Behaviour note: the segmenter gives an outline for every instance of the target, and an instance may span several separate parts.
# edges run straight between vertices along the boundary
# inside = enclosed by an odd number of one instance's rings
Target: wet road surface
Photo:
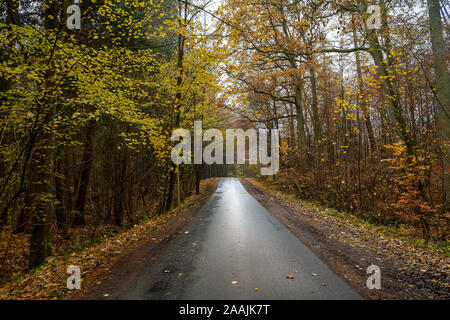
[[[247,192],[237,178],[224,178],[220,182],[217,190],[211,198],[199,211],[191,222],[164,248],[159,257],[137,274],[128,274],[129,279],[122,279],[106,294],[94,298],[105,299],[286,299],[362,299],[359,294],[331,270],[288,230],[280,223]],[[294,279],[287,279],[287,275],[293,275]]]

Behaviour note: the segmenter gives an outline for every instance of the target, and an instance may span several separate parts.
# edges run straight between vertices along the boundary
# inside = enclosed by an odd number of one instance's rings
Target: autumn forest
[[[412,237],[422,246],[448,254],[450,181],[450,86],[448,65],[450,41],[450,5],[446,0],[123,0],[2,0],[0,8],[0,286],[61,258],[97,245],[154,219],[161,219],[206,195],[217,177],[250,177],[271,188],[312,206]],[[259,165],[175,164],[171,161],[171,134],[176,127],[194,131],[194,121],[202,121],[204,130],[211,128],[278,129],[280,133],[280,171],[274,176],[260,176]],[[80,8],[79,28],[68,28],[75,10],[68,7],[75,4]]]

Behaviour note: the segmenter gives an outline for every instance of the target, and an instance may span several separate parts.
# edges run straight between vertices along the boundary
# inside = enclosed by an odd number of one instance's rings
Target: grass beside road
[[[376,224],[368,219],[349,213],[343,212],[333,208],[329,208],[316,201],[310,201],[303,199],[292,193],[287,193],[278,185],[270,183],[267,179],[252,179],[252,181],[257,182],[266,190],[277,196],[286,200],[312,209],[327,215],[333,216],[347,221],[357,225],[362,225],[367,228],[392,236],[402,238],[403,241],[407,241],[410,245],[447,255],[450,255],[450,241],[444,242],[436,241],[428,242],[414,235],[415,233],[404,225],[398,226]]]

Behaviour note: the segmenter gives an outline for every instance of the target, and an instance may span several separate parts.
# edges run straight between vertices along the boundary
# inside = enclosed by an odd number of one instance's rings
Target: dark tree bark
[[[31,223],[30,225],[32,214],[32,210],[34,189],[32,184],[30,184],[26,191],[24,195],[24,205],[21,210],[19,214],[18,220],[15,228],[14,229],[13,233],[17,234],[20,233],[29,233],[30,231]]]
[[[55,194],[57,202],[55,206],[55,214],[58,230],[62,232],[64,236],[67,232],[68,227],[67,220],[67,215],[65,203],[65,195],[68,191],[66,187],[67,184],[63,172],[62,159],[56,159],[55,169],[56,173],[55,176]],[[60,151],[57,153],[59,157],[62,151],[60,147]]]
[[[81,168],[79,188],[77,198],[75,205],[75,216],[73,222],[74,225],[85,225],[85,211],[87,196],[87,192],[89,184],[91,170],[93,157],[93,137],[95,132],[94,127],[94,123],[90,122],[88,126],[86,136],[86,141],[83,153]]]
[[[439,109],[439,126],[441,138],[444,140],[450,140],[450,81],[447,63],[447,53],[446,46],[443,34],[442,22],[440,12],[440,5],[439,0],[427,0],[429,16],[429,23],[431,38],[434,66],[436,81],[436,87]],[[442,164],[444,168],[449,169],[450,167],[450,149],[448,146],[446,149],[447,154],[442,156]],[[444,179],[445,181],[446,193],[444,202],[449,202],[450,198],[450,175],[447,174]]]
[[[182,95],[181,88],[184,72],[183,68],[184,58],[185,38],[183,34],[179,34],[178,39],[178,56],[177,65],[178,69],[177,82],[177,91],[175,99],[175,119],[174,128],[178,128],[180,124],[181,116],[181,109],[180,111]],[[175,165],[171,162],[170,168],[171,168],[169,175],[169,183],[167,193],[167,201],[165,202],[165,206],[164,211],[169,211],[171,208],[173,200],[173,193],[175,182]],[[184,16],[186,19],[187,15],[188,6],[186,2],[184,5]],[[181,20],[182,14],[182,5],[180,4],[179,11],[180,9],[179,15]],[[179,20],[180,25],[182,22]]]
[[[34,209],[32,217],[30,245],[29,268],[35,268],[44,262],[46,257],[51,254],[51,222],[53,207],[53,200],[51,196],[54,192],[54,183],[52,182],[53,162],[54,152],[49,146],[52,142],[53,138],[51,133],[47,133],[36,153],[37,169],[34,198],[35,198]]]
[[[56,104],[48,97],[52,90],[54,84],[52,80],[52,68],[49,69],[44,76],[43,82],[44,96],[36,102],[36,117],[40,120],[39,124],[42,131],[36,152],[35,151],[36,175],[34,200],[34,210],[32,218],[30,243],[29,268],[35,268],[44,262],[46,257],[51,254],[51,220],[54,209],[53,205],[54,201],[53,197],[55,193],[54,178],[54,161],[55,155],[54,148],[55,138],[53,132],[44,126],[51,121],[56,111]],[[44,27],[48,30],[57,30],[56,19],[50,19],[49,17],[52,13],[57,12],[57,3],[49,0],[47,9],[44,10]],[[53,51],[50,55],[48,64],[53,67]],[[55,47],[58,40],[58,32],[55,42]]]

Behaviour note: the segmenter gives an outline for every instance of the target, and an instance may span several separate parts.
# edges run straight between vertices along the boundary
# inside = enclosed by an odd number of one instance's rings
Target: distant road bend
[[[214,194],[195,216],[172,241],[167,244],[155,261],[141,261],[141,266],[133,271],[128,271],[117,280],[112,278],[99,290],[87,295],[87,299],[263,299],[363,299],[360,295],[316,256],[285,227],[279,222],[246,191],[237,178],[223,178]],[[288,280],[289,274],[295,277]]]

